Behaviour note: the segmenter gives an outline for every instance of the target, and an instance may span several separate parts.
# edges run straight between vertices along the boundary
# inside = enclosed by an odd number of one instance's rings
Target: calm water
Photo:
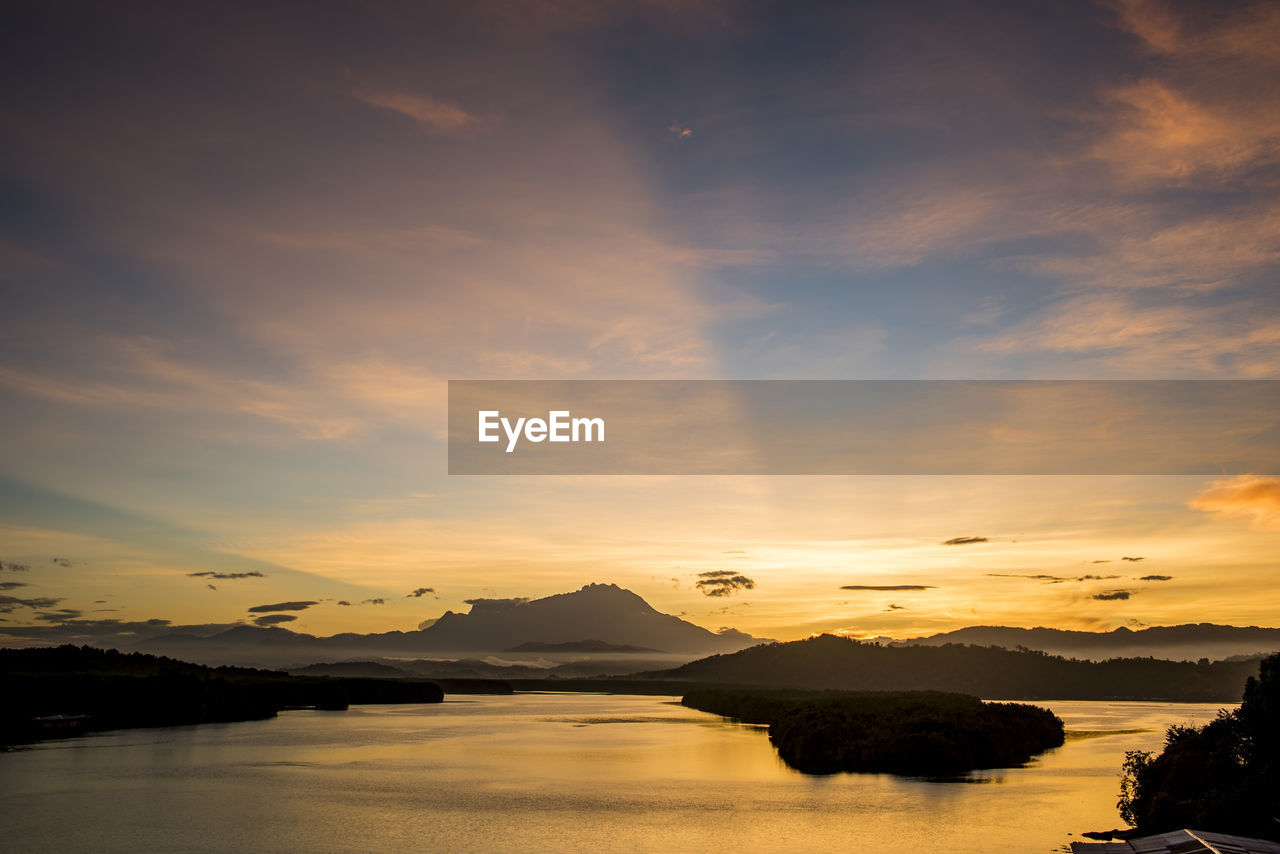
[[[1115,827],[1119,769],[1125,749],[1158,749],[1168,724],[1208,721],[1220,706],[1213,704],[1046,702],[1067,723],[1068,743],[1020,769],[976,773],[965,782],[935,782],[882,775],[805,776],[781,765],[763,731],[675,705],[672,698],[560,694],[458,698],[441,705],[356,707],[347,712],[288,712],[268,721],[120,732],[46,744],[0,756],[0,849],[11,852],[115,852],[730,851],[1052,852],[1085,831]]]

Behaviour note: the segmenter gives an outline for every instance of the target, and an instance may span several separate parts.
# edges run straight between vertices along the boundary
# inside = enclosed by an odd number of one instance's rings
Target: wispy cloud
[[[392,90],[380,91],[358,90],[353,94],[360,100],[374,107],[394,112],[414,120],[429,134],[454,134],[474,128],[481,122],[476,116],[452,102],[423,94]]]
[[[1280,104],[1255,82],[1280,66],[1273,44],[1280,40],[1280,11],[1272,3],[1258,2],[1233,7],[1212,18],[1186,19],[1170,5],[1150,0],[1124,0],[1116,4],[1122,26],[1141,39],[1148,52],[1161,60],[1142,79],[1110,90],[1115,104],[1115,121],[1111,133],[1097,146],[1097,155],[1114,164],[1128,180],[1157,182],[1161,184],[1232,180],[1251,169],[1280,162]]]
[[[1259,377],[1271,376],[1280,365],[1280,325],[1251,298],[1216,304],[1201,303],[1191,298],[1151,301],[1132,294],[1098,292],[1073,294],[1056,301],[1027,319],[983,340],[978,346],[984,351],[1008,355],[1043,352],[1085,356],[1132,375],[1157,377],[1175,374],[1220,377],[1225,367],[1232,376]],[[1174,252],[1169,258],[1187,257]],[[1254,272],[1260,265],[1249,265]]]

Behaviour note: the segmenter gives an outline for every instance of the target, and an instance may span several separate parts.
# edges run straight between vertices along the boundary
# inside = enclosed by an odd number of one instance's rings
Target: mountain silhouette
[[[431,625],[417,630],[368,634],[344,633],[321,637],[278,627],[237,626],[207,637],[176,633],[156,637],[138,644],[139,649],[206,663],[305,663],[346,657],[391,656],[417,657],[425,653],[498,653],[533,644],[528,651],[589,653],[618,655],[633,651],[659,651],[688,660],[692,656],[735,651],[763,641],[730,628],[717,633],[652,608],[640,595],[613,584],[588,584],[576,591],[535,599],[472,599],[469,613],[448,611]],[[600,649],[572,649],[583,644],[601,644]]]
[[[431,649],[448,650],[508,649],[524,643],[553,644],[576,643],[588,637],[611,644],[683,653],[743,648],[740,637],[727,638],[674,616],[658,612],[637,594],[613,584],[588,584],[577,591],[530,601],[516,600],[473,600],[470,612],[465,614],[449,611],[420,633]],[[755,644],[757,639],[742,635]]]
[[[1003,647],[1008,649],[1025,648],[1057,655],[1103,660],[1111,658],[1149,656],[1174,660],[1220,659],[1237,656],[1257,656],[1280,648],[1280,628],[1241,627],[1202,623],[1171,626],[1156,626],[1133,630],[1121,627],[1109,632],[1090,632],[1037,627],[976,626],[890,644],[898,645],[939,646],[952,643]]]
[[[828,634],[799,641],[764,644],[731,654],[714,655],[670,670],[633,674],[637,678],[780,688],[892,691],[934,690],[964,693],[992,699],[1143,699],[1226,701],[1237,697],[1247,677],[1257,670],[1257,660],[1195,663],[1147,658],[1122,658],[1098,662],[1058,657],[1035,651],[949,644],[940,646],[883,646]]]

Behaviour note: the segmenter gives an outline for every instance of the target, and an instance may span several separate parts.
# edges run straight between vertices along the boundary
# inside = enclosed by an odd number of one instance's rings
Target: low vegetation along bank
[[[1036,754],[1064,743],[1063,722],[1046,709],[1025,704],[987,703],[968,695],[937,692],[824,692],[741,690],[697,690],[684,695],[683,705],[750,723],[768,724],[770,740],[787,765],[810,774],[846,771],[879,772],[932,776],[949,775],[981,768],[1010,767],[1023,764]]]
[[[139,653],[129,654],[86,647],[64,646],[56,648],[0,650],[0,743],[12,743],[97,730],[250,720],[274,717],[279,710],[292,707],[343,709],[354,703],[432,703],[444,700],[441,688],[432,682],[355,678],[297,677],[280,672],[233,667],[212,668]]]

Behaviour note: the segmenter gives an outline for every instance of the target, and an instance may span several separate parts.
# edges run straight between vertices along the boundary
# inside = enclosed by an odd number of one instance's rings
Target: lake
[[[1127,749],[1159,749],[1167,725],[1210,721],[1222,705],[1069,701],[1043,703],[1065,720],[1069,740],[1023,768],[972,773],[958,782],[866,774],[813,777],[790,770],[779,761],[763,730],[681,707],[674,698],[585,694],[519,694],[512,696],[452,696],[439,705],[354,707],[348,712],[291,711],[266,721],[112,732],[0,754],[0,847],[9,852],[395,852],[452,851],[654,852],[755,851],[1059,852],[1082,831],[1115,828],[1120,765]]]

